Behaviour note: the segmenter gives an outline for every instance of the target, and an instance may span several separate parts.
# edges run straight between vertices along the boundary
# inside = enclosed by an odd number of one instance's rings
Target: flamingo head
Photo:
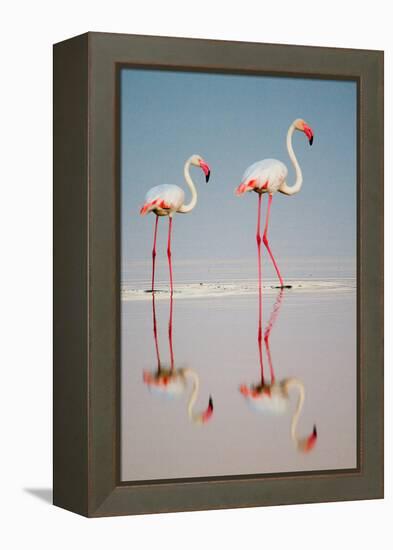
[[[214,409],[212,397],[210,395],[207,408],[202,412],[194,415],[193,419],[192,419],[195,424],[205,424],[211,420],[213,416]]]
[[[298,440],[297,447],[298,445],[298,450],[304,453],[307,453],[311,451],[315,447],[317,440],[317,430],[315,424],[312,432],[309,436],[302,439]]]
[[[190,160],[191,164],[195,166],[200,167],[203,171],[205,175],[206,180],[206,184],[209,180],[210,176],[210,168],[209,166],[200,155],[193,155]]]
[[[210,395],[209,399],[208,406],[204,412],[202,414],[202,423],[206,423],[207,422],[212,418],[214,409],[212,397]]]
[[[297,119],[294,121],[294,125],[297,130],[304,132],[311,146],[313,143],[314,135],[313,131],[309,125],[302,119]]]

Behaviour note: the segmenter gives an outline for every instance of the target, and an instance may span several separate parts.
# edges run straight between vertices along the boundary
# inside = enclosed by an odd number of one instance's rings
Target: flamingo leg
[[[268,228],[270,213],[271,205],[273,196],[270,193],[269,195],[267,211],[265,226],[263,236],[263,242],[267,250],[272,261],[278,277],[279,279],[281,289],[282,288],[284,288],[284,283],[277,264],[274,257],[269,245],[267,234],[268,232]]]
[[[258,205],[257,226],[256,239],[257,243],[258,257],[258,307],[259,314],[258,333],[258,341],[259,355],[261,374],[261,385],[264,386],[264,371],[262,349],[262,276],[261,253],[261,210],[262,194],[258,194]]]
[[[169,266],[170,280],[170,292],[172,296],[173,290],[173,279],[172,264],[171,243],[172,223],[172,217],[169,217],[168,239],[167,252]]]
[[[158,221],[159,217],[157,215],[156,217],[153,242],[152,259],[152,293],[154,293],[155,274],[155,270],[156,250],[157,231],[158,229]]]
[[[168,334],[169,340],[170,356],[171,370],[173,370],[174,366],[174,361],[173,342],[172,338],[173,322],[173,294],[171,291],[170,298],[170,313],[168,327]]]
[[[155,300],[155,296],[153,292],[152,296],[152,300],[153,320],[153,332],[154,336],[156,353],[157,359],[157,369],[159,373],[161,369],[161,363],[159,349],[158,343],[157,326],[156,315]]]
[[[271,381],[272,385],[275,381],[275,376],[272,362],[272,358],[270,348],[269,337],[270,339],[270,334],[277,319],[280,308],[282,303],[283,295],[284,290],[281,288],[278,295],[266,328],[264,334],[264,340],[266,348],[267,355],[270,373]]]

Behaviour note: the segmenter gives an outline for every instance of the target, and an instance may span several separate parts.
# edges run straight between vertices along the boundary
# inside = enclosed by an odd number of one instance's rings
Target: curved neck
[[[297,443],[300,442],[296,432],[299,419],[304,404],[305,396],[304,385],[299,379],[291,378],[285,382],[285,389],[287,393],[291,387],[295,387],[299,390],[299,395],[297,405],[292,419],[291,426],[291,436],[293,441]]]
[[[191,192],[191,199],[189,203],[181,206],[178,212],[182,213],[186,213],[192,210],[196,206],[197,200],[197,194],[195,186],[191,178],[190,174],[190,170],[191,158],[186,161],[184,168],[184,177],[187,184]]]
[[[295,184],[289,187],[285,182],[281,185],[280,190],[283,194],[291,195],[295,194],[299,192],[301,188],[303,179],[302,172],[294,152],[292,145],[292,138],[295,128],[293,122],[288,129],[287,138],[287,148],[290,159],[295,170],[296,177]]]
[[[188,403],[187,407],[187,411],[188,415],[191,420],[197,420],[197,415],[194,414],[193,409],[198,395],[199,389],[199,378],[195,371],[189,368],[184,370],[184,375],[192,377],[193,383],[193,387]]]

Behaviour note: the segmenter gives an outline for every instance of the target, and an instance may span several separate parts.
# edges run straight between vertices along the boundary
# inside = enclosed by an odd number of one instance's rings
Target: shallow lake
[[[183,377],[173,391],[168,391],[170,384],[156,388],[146,381],[157,375],[159,360],[161,372],[171,368],[171,358],[168,328],[171,304],[168,295],[154,300],[157,342],[154,336],[153,302],[151,294],[142,300],[122,300],[121,365],[121,478],[126,481],[355,468],[356,464],[356,290],[354,280],[335,288],[317,288],[306,293],[296,288],[284,291],[281,297],[278,290],[271,289],[263,295],[263,330],[271,323],[269,342],[273,372],[276,383],[293,377],[300,382],[305,396],[296,431],[298,438],[309,437],[315,424],[317,428],[317,441],[310,452],[300,452],[291,434],[291,423],[298,403],[299,389],[295,386],[289,388],[285,412],[259,410],[239,390],[241,385],[251,386],[261,384],[261,374],[258,343],[258,303],[256,294],[241,293],[211,297],[205,296],[178,299],[175,294],[172,305],[172,373],[180,371],[192,374]],[[266,347],[262,341],[264,381],[268,386],[271,374]],[[194,422],[208,408],[209,396],[213,396],[213,413],[206,414],[202,423]],[[193,392],[196,398],[192,413],[188,414],[188,403]]]

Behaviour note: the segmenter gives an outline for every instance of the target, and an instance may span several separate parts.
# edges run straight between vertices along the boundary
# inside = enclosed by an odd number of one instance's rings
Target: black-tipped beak
[[[206,180],[206,184],[209,180],[210,176],[210,168],[208,164],[202,159],[200,159],[200,167],[203,171],[205,175]]]
[[[314,424],[313,431],[312,435],[315,437],[317,436],[317,429],[315,425]]]
[[[214,409],[213,405],[213,401],[211,396],[209,397],[208,408],[212,410]]]
[[[304,123],[304,127],[303,130],[305,134],[308,139],[310,146],[313,144],[314,133],[310,126],[307,125],[309,124]]]

